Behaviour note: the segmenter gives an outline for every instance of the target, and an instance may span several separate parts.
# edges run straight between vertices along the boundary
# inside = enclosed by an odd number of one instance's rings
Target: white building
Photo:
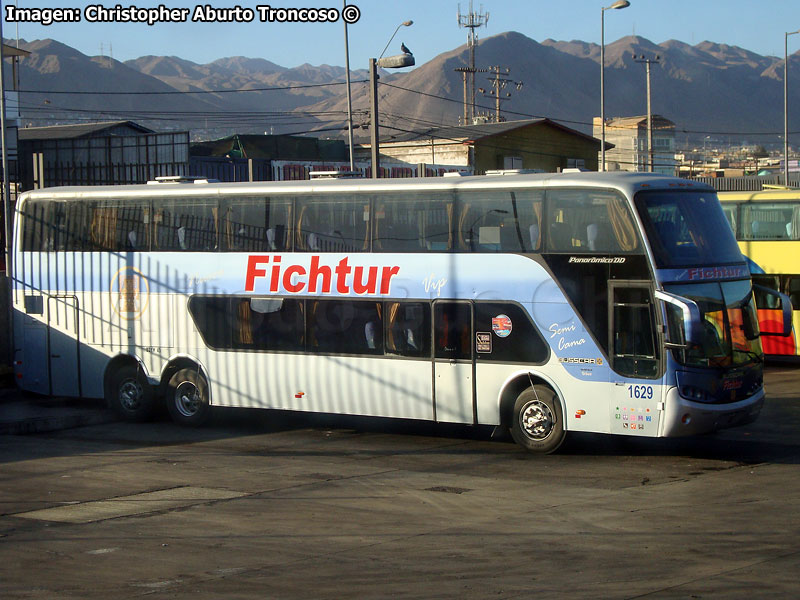
[[[605,141],[615,147],[606,150],[606,171],[619,170],[645,172],[649,171],[647,115],[644,116],[620,117],[607,120],[605,130]],[[652,115],[653,157],[653,172],[664,174],[675,174],[678,164],[674,157],[675,149],[675,123],[659,115]],[[593,133],[598,139],[601,135],[601,119],[595,116],[593,124]]]

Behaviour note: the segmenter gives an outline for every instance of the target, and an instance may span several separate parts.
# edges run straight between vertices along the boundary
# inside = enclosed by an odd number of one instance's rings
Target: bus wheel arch
[[[529,452],[544,454],[555,452],[562,444],[566,436],[565,410],[563,404],[563,399],[551,383],[537,376],[532,375],[516,378],[505,387],[501,399],[501,424],[507,428],[515,442]]]
[[[155,409],[155,391],[148,380],[145,368],[139,360],[129,355],[119,355],[111,360],[107,366],[104,375],[104,393],[107,405],[115,411],[122,419],[132,422],[143,422],[152,417]]]
[[[181,426],[198,427],[204,424],[210,416],[211,400],[210,388],[207,375],[199,363],[188,357],[181,357],[170,362],[162,374],[161,385],[167,409],[173,421]]]

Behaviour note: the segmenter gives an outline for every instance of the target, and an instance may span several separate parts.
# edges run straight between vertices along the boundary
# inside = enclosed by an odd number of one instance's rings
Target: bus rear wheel
[[[516,399],[513,410],[510,432],[515,442],[530,452],[548,454],[557,450],[564,441],[566,434],[561,406],[557,396],[551,388],[545,385],[538,384],[523,391]]]
[[[210,407],[208,389],[208,384],[205,378],[196,368],[184,368],[173,375],[169,381],[166,401],[168,410],[173,421],[181,426],[199,427],[207,421],[210,415]]]
[[[118,368],[113,374],[109,383],[108,394],[108,403],[122,419],[132,422],[141,422],[150,418],[153,414],[155,405],[154,400],[154,391],[147,381],[138,365],[129,364]]]

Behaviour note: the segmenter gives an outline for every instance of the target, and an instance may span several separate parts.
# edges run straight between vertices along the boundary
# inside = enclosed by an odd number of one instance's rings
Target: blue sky
[[[344,65],[343,22],[322,24],[260,23],[257,12],[253,23],[158,23],[154,25],[86,22],[45,25],[3,22],[3,37],[12,38],[17,35],[26,40],[53,38],[89,55],[111,54],[120,61],[147,55],[172,55],[200,63],[237,55],[265,59],[290,68],[304,63]],[[634,33],[657,43],[673,38],[693,45],[706,40],[738,46],[763,55],[783,56],[784,32],[800,29],[800,0],[631,0],[630,8],[605,12],[605,34],[606,44]],[[421,64],[466,42],[466,32],[457,24],[458,0],[347,0],[361,10],[360,20],[349,28],[351,68],[366,68],[369,57],[379,55],[399,23],[411,19],[415,24],[399,31],[386,54],[399,53],[400,42],[405,42]],[[600,42],[600,12],[614,0],[473,0],[473,11],[489,13],[488,25],[477,30],[480,38],[515,30],[537,41],[548,39]],[[52,7],[84,10],[88,5],[153,7],[163,4],[171,8],[186,7],[192,11],[199,5],[207,4],[213,8],[230,8],[238,3],[227,0],[209,0],[205,2],[134,0],[103,0],[91,2],[35,0],[2,0],[4,11],[10,5],[25,9]],[[310,7],[342,9],[343,0],[316,0],[305,2],[241,0],[238,5],[252,8],[260,4],[275,8]],[[789,54],[800,51],[800,35],[789,37]],[[469,0],[460,0],[461,13],[468,13]]]

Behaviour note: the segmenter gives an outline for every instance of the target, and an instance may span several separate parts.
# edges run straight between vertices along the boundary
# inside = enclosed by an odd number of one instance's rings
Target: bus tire
[[[154,412],[155,404],[154,391],[140,369],[139,365],[127,364],[116,369],[109,382],[107,403],[123,420],[131,422],[142,422],[151,418]]]
[[[517,398],[514,405],[511,423],[509,429],[514,441],[528,451],[537,453],[546,454],[556,451],[561,445],[566,435],[561,405],[556,394],[549,386],[537,384],[524,390]]]
[[[195,368],[184,368],[174,374],[169,380],[166,399],[167,407],[173,421],[179,425],[191,427],[198,427],[206,423],[210,415],[210,406],[207,379]]]

